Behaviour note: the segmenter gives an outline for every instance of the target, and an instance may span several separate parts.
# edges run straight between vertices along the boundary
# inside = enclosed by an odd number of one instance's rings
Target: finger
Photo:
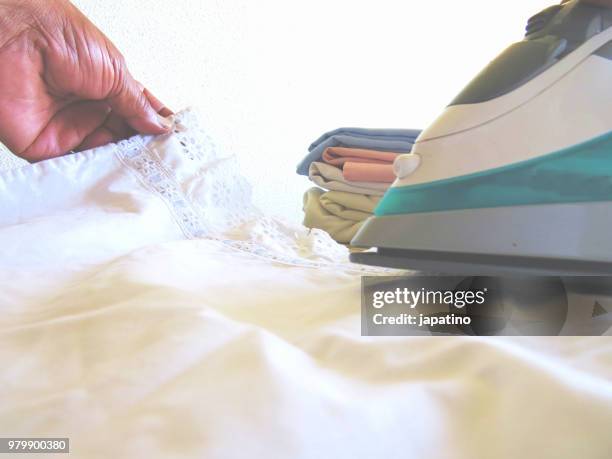
[[[91,134],[85,138],[81,144],[74,149],[78,152],[84,151],[103,146],[115,141],[114,134],[110,131],[104,127],[100,127]]]
[[[113,111],[123,118],[127,124],[140,133],[145,134],[155,134],[155,135],[167,133],[171,127],[171,122],[158,114],[140,88],[138,83],[125,71],[121,78],[117,87],[107,100]]]
[[[126,139],[136,134],[136,131],[129,126],[122,118],[113,112],[111,112],[107,117],[103,125],[89,135],[83,141],[75,150],[78,151],[83,151],[105,145],[112,142],[117,142],[121,140]]]
[[[85,101],[69,105],[58,111],[40,133],[32,144],[19,155],[30,162],[35,162],[60,156],[76,148],[93,132],[103,125],[110,111],[109,107],[106,103],[98,101]]]
[[[156,112],[160,114],[161,116],[166,117],[170,116],[174,114],[174,112],[166,106],[146,88],[143,88],[144,95],[146,96],[149,102]]]
[[[104,123],[104,127],[109,130],[113,134],[116,141],[126,139],[137,134],[137,132],[120,116],[116,112],[111,112]]]

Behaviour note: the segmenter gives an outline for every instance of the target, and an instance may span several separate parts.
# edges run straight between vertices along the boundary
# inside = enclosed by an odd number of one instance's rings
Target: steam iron
[[[548,8],[529,20],[525,39],[509,47],[470,83],[418,139],[411,154],[398,156],[394,166],[397,178],[370,218],[351,242],[352,246],[375,249],[350,255],[356,263],[451,274],[484,275],[531,274],[554,275],[612,275],[612,9],[592,6],[573,0]]]

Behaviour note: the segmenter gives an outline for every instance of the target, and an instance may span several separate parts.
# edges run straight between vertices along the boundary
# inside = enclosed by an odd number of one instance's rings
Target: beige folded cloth
[[[381,198],[377,196],[373,196],[337,191],[328,191],[321,195],[320,200],[322,206],[329,212],[341,218],[349,220],[358,221],[364,220],[372,215],[374,210]]]
[[[389,187],[390,183],[362,182],[354,182],[347,180],[343,177],[342,170],[334,166],[324,163],[318,162],[314,162],[310,164],[309,173],[309,177],[311,181],[322,188],[334,191],[340,191],[365,195],[378,196],[382,196]]]
[[[311,228],[317,228],[326,231],[335,240],[340,243],[347,244],[351,241],[366,219],[371,216],[373,211],[380,199],[379,197],[336,191],[326,192],[318,188],[312,188],[304,194],[304,226]]]

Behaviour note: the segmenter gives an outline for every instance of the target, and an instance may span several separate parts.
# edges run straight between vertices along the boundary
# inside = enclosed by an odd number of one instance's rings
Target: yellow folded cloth
[[[327,232],[337,242],[345,244],[349,243],[366,219],[371,216],[381,197],[337,191],[326,192],[318,188],[312,188],[304,194],[304,222],[305,227],[321,229]]]

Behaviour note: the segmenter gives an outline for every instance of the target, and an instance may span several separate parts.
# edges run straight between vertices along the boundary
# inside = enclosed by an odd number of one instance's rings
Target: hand
[[[168,121],[158,115],[167,116],[172,113],[131,76],[119,51],[82,13],[67,0],[0,0],[0,141],[17,155],[33,162],[62,155],[72,150],[83,150],[126,138],[138,132],[145,134],[164,134],[170,127]]]

